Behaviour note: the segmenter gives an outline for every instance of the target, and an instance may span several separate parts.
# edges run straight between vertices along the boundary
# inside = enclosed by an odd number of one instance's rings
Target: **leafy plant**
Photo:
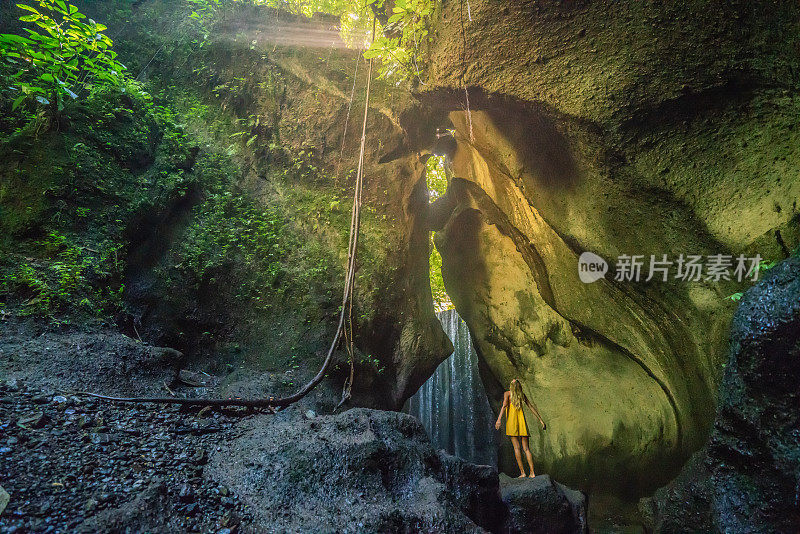
[[[419,59],[422,54],[429,35],[429,26],[435,11],[435,0],[395,0],[392,12],[388,19],[387,23],[375,37],[374,41],[364,55],[367,59],[374,57],[381,59],[380,75],[385,78],[396,76],[401,78],[420,77]],[[383,7],[384,0],[376,0],[367,3],[377,8]]]
[[[219,283],[235,268],[247,270],[250,274],[241,276],[242,283],[240,287],[234,288],[239,298],[252,301],[258,305],[264,304],[281,270],[281,260],[285,254],[280,233],[285,222],[275,210],[260,207],[243,195],[226,191],[210,193],[205,202],[194,209],[195,218],[183,237],[179,255],[180,263],[174,266],[198,284]]]
[[[19,18],[23,22],[32,23],[37,29],[25,28],[28,37],[11,34],[0,34],[0,53],[2,57],[4,70],[8,71],[12,89],[17,93],[12,104],[12,111],[27,101],[34,101],[43,106],[47,106],[56,113],[62,111],[64,98],[75,99],[95,86],[121,86],[125,79],[125,66],[116,60],[117,55],[112,49],[113,41],[102,32],[108,28],[79,12],[78,8],[65,0],[37,0],[34,5],[18,4],[19,8],[27,12]]]
[[[376,357],[370,354],[361,355],[360,362],[361,365],[370,366],[376,369],[378,373],[382,374],[385,370],[385,366],[381,365],[381,361]]]
[[[186,0],[191,4],[193,9],[189,16],[193,20],[197,22],[206,39],[207,39],[210,31],[210,24],[213,18],[216,14],[219,6],[220,0]]]
[[[385,0],[237,0],[266,6],[310,17],[317,13],[324,13],[340,17],[340,27],[342,38],[352,46],[367,49],[364,57],[380,59],[379,71],[380,77],[396,79],[398,84],[403,80],[415,77],[421,79],[420,60],[425,51],[432,21],[436,14],[436,0],[394,0],[386,24],[377,23],[374,43],[371,39],[373,17],[371,11],[379,12],[385,8]],[[192,17],[206,27],[217,10],[220,0],[186,0],[193,4]]]
[[[442,275],[442,259],[440,254],[433,243],[433,235],[430,237],[429,276],[431,291],[436,312],[454,308],[446,292]],[[435,200],[444,195],[447,189],[447,169],[445,156],[432,154],[426,162],[426,180],[430,199]]]
[[[75,304],[85,312],[98,316],[118,310],[121,305],[123,287],[120,281],[122,276],[122,263],[118,260],[120,245],[105,245],[98,254],[76,246],[69,238],[53,230],[40,244],[40,249],[47,257],[38,261],[21,261],[15,269],[0,274],[0,293],[8,295],[17,294],[24,298],[21,315],[52,316],[57,312]]]
[[[336,15],[340,15],[345,12],[354,4],[364,5],[364,0],[250,0],[254,4],[267,6],[287,11],[296,14],[310,17],[317,13],[324,13]]]
[[[455,308],[452,302],[446,291],[442,274],[442,258],[439,252],[434,245],[431,238],[430,246],[431,250],[429,261],[429,274],[431,290],[435,311],[442,311]]]
[[[767,271],[771,269],[777,265],[778,261],[775,260],[771,261],[762,260],[759,263],[757,268],[759,272],[762,271]],[[743,296],[744,292],[736,292],[726,298],[736,302],[740,301]],[[800,256],[800,244],[791,255]]]
[[[447,177],[445,157],[440,155],[432,154],[426,162],[426,179],[430,200],[436,200],[445,194],[447,187]]]

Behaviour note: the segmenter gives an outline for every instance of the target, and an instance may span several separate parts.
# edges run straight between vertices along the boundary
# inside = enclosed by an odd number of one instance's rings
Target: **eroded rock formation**
[[[669,4],[630,2],[513,2],[500,8],[489,2],[471,2],[471,20],[464,19],[458,2],[446,2],[431,53],[432,61],[419,98],[440,110],[447,110],[458,142],[449,194],[455,207],[435,242],[443,257],[443,273],[448,291],[475,338],[485,381],[495,404],[511,378],[520,377],[528,394],[535,400],[550,428],[544,433],[533,427],[532,447],[544,470],[573,486],[635,498],[668,481],[689,455],[703,444],[714,416],[718,380],[727,350],[727,330],[734,304],[725,298],[742,286],[734,282],[703,279],[693,282],[671,279],[623,283],[613,281],[613,262],[624,253],[645,257],[644,280],[650,256],[759,254],[770,259],[784,257],[797,244],[797,128],[797,61],[791,50],[797,40],[796,5],[785,1],[764,6],[745,2]],[[591,285],[578,279],[578,256],[587,250],[612,262],[612,273]],[[468,114],[464,86],[470,91]]]

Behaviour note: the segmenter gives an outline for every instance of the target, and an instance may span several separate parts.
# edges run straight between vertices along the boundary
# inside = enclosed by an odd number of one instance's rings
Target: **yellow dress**
[[[509,401],[507,415],[506,434],[509,436],[518,436],[525,437],[529,436],[525,418],[522,407],[518,409],[511,403]]]

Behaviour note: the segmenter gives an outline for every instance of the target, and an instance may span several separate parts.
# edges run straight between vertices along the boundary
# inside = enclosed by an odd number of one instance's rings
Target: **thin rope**
[[[469,93],[465,84],[464,87],[465,96],[466,104],[466,108],[468,120],[469,134],[470,142],[474,142],[473,126],[471,112],[470,108]]]
[[[134,80],[139,81],[142,76],[160,53],[165,48],[168,43],[165,41],[162,45],[140,71]],[[191,20],[190,14],[189,12],[184,18],[180,25],[172,32],[176,34]]]
[[[336,170],[336,176],[339,177],[340,168],[343,160],[345,145],[352,105],[353,104],[358,72],[358,67],[362,57],[362,49],[359,47],[353,77],[353,83],[347,109],[346,117],[343,130],[341,148]]]

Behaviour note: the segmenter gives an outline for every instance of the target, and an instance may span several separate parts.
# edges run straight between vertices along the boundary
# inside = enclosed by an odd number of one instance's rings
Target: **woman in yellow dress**
[[[531,411],[539,420],[543,431],[547,427],[535,406],[524,393],[519,379],[512,379],[509,390],[505,392],[503,404],[494,427],[499,430],[503,416],[507,411],[506,433],[511,439],[514,449],[516,460],[521,473],[519,479],[526,476],[522,459],[521,448],[524,452],[530,469],[530,477],[535,478],[532,454],[529,449],[529,434],[522,407],[523,403],[528,406]]]

